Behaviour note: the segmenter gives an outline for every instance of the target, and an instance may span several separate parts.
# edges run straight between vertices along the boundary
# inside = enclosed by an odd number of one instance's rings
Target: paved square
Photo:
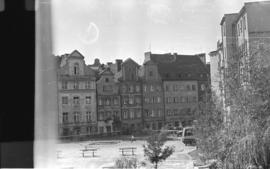
[[[132,141],[126,141],[114,140],[112,141],[89,141],[74,143],[63,143],[57,145],[57,149],[59,158],[57,160],[57,168],[69,168],[80,169],[84,168],[91,169],[102,169],[108,167],[112,167],[116,159],[122,156],[118,148],[129,147],[136,147],[135,154],[134,158],[135,156],[140,162],[145,160],[146,164],[145,168],[151,168],[152,166],[146,159],[143,153],[143,149],[142,145],[147,143],[141,140],[130,142]],[[165,145],[171,145],[175,146],[175,152],[164,162],[159,166],[159,169],[193,169],[193,163],[190,157],[187,153],[195,149],[192,147],[186,147],[181,141],[177,140],[167,141]],[[92,157],[91,154],[93,152],[88,152],[89,157],[82,157],[82,152],[81,150],[85,148],[86,145],[89,148],[97,148],[97,151],[95,153],[95,157]]]

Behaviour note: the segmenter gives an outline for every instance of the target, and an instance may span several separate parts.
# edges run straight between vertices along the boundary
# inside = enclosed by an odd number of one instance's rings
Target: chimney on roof
[[[177,53],[173,53],[174,56],[177,56]]]
[[[123,61],[122,59],[116,59],[117,71],[118,73],[121,69],[121,65]]]
[[[96,58],[94,61],[94,65],[96,66],[100,66],[101,64],[100,65],[100,60]]]
[[[149,57],[151,56],[151,52],[145,52],[145,56],[144,63],[152,59]]]

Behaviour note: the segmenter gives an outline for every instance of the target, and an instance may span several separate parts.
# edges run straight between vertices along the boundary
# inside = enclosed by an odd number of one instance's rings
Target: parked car
[[[182,141],[185,145],[189,145],[194,146],[196,145],[196,139],[194,135],[194,128],[192,127],[185,127],[183,130],[182,137]]]

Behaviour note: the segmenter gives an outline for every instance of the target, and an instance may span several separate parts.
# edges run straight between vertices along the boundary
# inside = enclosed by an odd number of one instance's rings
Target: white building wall
[[[211,79],[211,83],[212,91],[213,89],[219,98],[220,96],[220,91],[219,86],[220,78],[218,63],[219,65],[219,59],[220,57],[218,52],[217,51],[216,55],[212,56],[210,56],[210,71]]]

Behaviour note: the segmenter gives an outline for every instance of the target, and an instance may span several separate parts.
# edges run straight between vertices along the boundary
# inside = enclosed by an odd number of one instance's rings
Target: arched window
[[[74,75],[78,75],[79,73],[79,64],[78,63],[74,63]]]

